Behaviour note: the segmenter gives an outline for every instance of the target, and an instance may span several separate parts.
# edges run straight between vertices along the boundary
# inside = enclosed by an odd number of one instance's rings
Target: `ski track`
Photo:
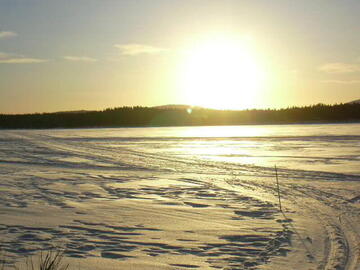
[[[281,192],[287,201],[291,203],[290,208],[294,205],[298,205],[302,208],[305,209],[309,216],[320,220],[323,227],[327,234],[328,245],[325,247],[326,251],[323,258],[319,263],[317,269],[323,269],[327,270],[334,269],[343,269],[354,270],[359,269],[360,257],[360,251],[359,247],[360,239],[359,228],[354,227],[359,224],[360,208],[353,206],[348,199],[341,196],[335,193],[328,192],[318,189],[313,185],[309,186],[302,184],[287,183],[281,185]],[[276,189],[272,184],[266,183],[260,183],[248,182],[239,184],[249,189],[256,187],[264,192],[271,190],[275,197],[277,193]],[[311,253],[306,254],[311,257]]]

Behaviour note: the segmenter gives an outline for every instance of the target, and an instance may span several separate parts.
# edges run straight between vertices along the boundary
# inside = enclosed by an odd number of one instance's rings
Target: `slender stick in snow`
[[[282,211],[281,198],[280,192],[280,188],[278,178],[277,168],[275,164],[276,181],[277,185],[278,198],[279,202],[279,207],[280,211]]]

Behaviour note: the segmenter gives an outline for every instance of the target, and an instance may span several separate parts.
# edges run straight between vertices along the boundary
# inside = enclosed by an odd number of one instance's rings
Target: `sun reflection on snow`
[[[269,130],[262,128],[259,126],[205,126],[201,127],[186,127],[176,130],[176,135],[182,137],[199,137],[212,138],[210,137],[216,138],[233,137],[231,138],[240,137],[260,137],[265,136],[269,134]]]
[[[265,155],[264,150],[260,146],[264,144],[259,142],[248,140],[241,141],[237,139],[235,143],[233,139],[229,140],[212,139],[206,138],[206,140],[197,140],[189,142],[185,142],[181,143],[171,151],[175,151],[179,156],[187,156],[192,158],[199,159],[223,162],[228,162],[242,164],[261,164],[263,165],[268,162],[269,158]]]

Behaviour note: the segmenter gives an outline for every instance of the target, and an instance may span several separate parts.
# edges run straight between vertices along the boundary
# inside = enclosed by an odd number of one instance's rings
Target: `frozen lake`
[[[288,125],[193,127],[93,129],[53,130],[24,130],[14,131],[0,130],[0,161],[4,164],[16,164],[21,165],[34,164],[53,167],[110,170],[120,170],[129,169],[134,170],[191,172],[200,173],[206,168],[206,172],[212,171],[219,173],[220,167],[224,168],[226,173],[257,174],[261,175],[268,170],[272,170],[275,164],[279,167],[288,171],[288,177],[313,177],[313,172],[319,173],[317,177],[324,176],[324,180],[340,177],[351,177],[360,175],[360,124],[325,124],[321,125]],[[189,168],[193,163],[197,166]]]
[[[184,269],[188,268],[211,269],[224,267],[258,269],[287,269],[290,258],[297,270],[320,265],[319,260],[302,260],[300,254],[306,256],[307,249],[312,250],[314,259],[332,255],[331,263],[356,264],[351,254],[345,259],[326,250],[326,239],[336,235],[325,228],[336,225],[320,218],[319,224],[309,224],[309,218],[314,212],[298,214],[297,196],[311,197],[322,203],[327,199],[343,197],[338,207],[358,218],[358,208],[346,208],[345,200],[357,201],[360,173],[360,124],[316,124],[310,125],[289,125],[141,128],[34,130],[0,130],[0,247],[8,253],[9,266],[25,257],[54,246],[65,248],[68,260],[80,260],[84,265],[81,269],[95,269],[90,267],[107,259],[109,269],[130,264],[135,269]],[[278,213],[276,198],[272,189],[275,163],[278,168],[284,191],[284,204],[288,206],[288,215],[295,215],[288,219]],[[295,232],[307,235],[311,241],[307,248],[301,240],[291,237]],[[343,239],[350,245],[358,240],[344,233]],[[319,216],[331,213],[324,208]],[[316,239],[319,244],[311,248]]]

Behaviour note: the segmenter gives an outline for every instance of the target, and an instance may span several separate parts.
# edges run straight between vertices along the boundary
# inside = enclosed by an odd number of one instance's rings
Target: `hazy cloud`
[[[97,59],[89,57],[83,56],[64,56],[64,59],[69,61],[84,62],[96,62],[97,60]]]
[[[17,33],[9,31],[0,31],[0,39],[10,38],[13,37],[17,36]]]
[[[3,53],[0,52],[0,63],[11,64],[21,64],[40,63],[48,61],[46,59],[32,58],[27,57],[20,55],[15,55],[11,54]]]
[[[142,54],[157,54],[165,51],[167,49],[152,46],[148,45],[140,44],[115,44],[114,47],[120,49],[122,55],[127,55],[132,56]]]
[[[328,63],[319,67],[318,70],[328,73],[351,73],[360,71],[360,66],[356,64],[342,63]]]
[[[330,83],[337,84],[360,84],[360,80],[324,80],[320,82],[324,83],[328,83],[332,84]]]

